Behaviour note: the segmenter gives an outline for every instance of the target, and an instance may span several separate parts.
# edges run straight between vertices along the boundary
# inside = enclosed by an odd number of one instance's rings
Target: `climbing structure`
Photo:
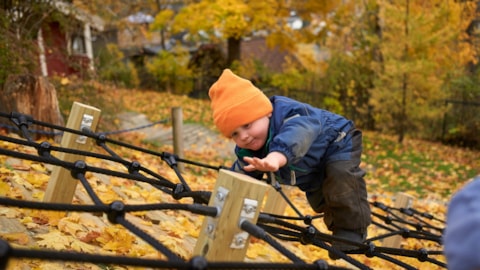
[[[230,178],[237,182],[243,178],[231,173],[221,165],[215,166],[182,158],[170,153],[154,151],[109,138],[109,133],[94,132],[88,124],[80,122],[78,128],[56,126],[35,120],[31,116],[14,112],[0,113],[0,117],[10,118],[19,137],[0,133],[0,157],[26,161],[69,172],[56,180],[61,187],[63,179],[72,178],[80,197],[65,203],[65,197],[58,199],[58,190],[43,198],[16,196],[6,196],[7,192],[0,193],[0,209],[13,209],[53,212],[63,216],[67,214],[77,219],[60,219],[64,226],[72,226],[70,231],[72,235],[76,233],[74,225],[87,220],[81,218],[84,213],[107,220],[102,232],[109,231],[111,237],[125,237],[124,244],[133,243],[139,248],[134,257],[132,252],[118,252],[122,247],[111,247],[111,252],[101,252],[87,248],[74,248],[61,245],[57,248],[44,248],[32,247],[7,234],[0,238],[0,268],[5,269],[24,260],[55,261],[101,265],[113,265],[146,267],[160,269],[345,269],[353,266],[359,269],[373,269],[372,260],[383,261],[388,268],[409,269],[419,269],[418,265],[428,265],[429,269],[446,268],[445,260],[442,252],[441,237],[445,223],[431,214],[411,208],[390,206],[378,200],[371,201],[374,233],[364,243],[350,243],[358,246],[358,250],[352,253],[344,253],[331,247],[331,241],[348,241],[336,238],[319,226],[322,215],[303,214],[278,183],[273,183],[267,179],[261,183],[261,188],[277,192],[286,202],[288,211],[277,213],[263,212],[261,195],[267,192],[257,192],[258,198],[244,197],[232,201],[240,192],[237,185],[229,184]],[[76,140],[94,142],[93,149],[88,150],[65,147],[46,140],[38,141],[31,139],[37,125],[47,126],[63,135],[70,134]],[[220,184],[209,190],[193,188],[192,184],[179,167],[179,163],[217,172]],[[119,189],[125,185],[135,185],[139,193],[148,193],[152,198],[142,202],[125,197],[111,198],[112,194],[105,192],[104,188]],[[272,260],[258,260],[247,257],[229,256],[236,250],[248,248],[248,243],[268,246],[266,257],[277,258]],[[191,250],[176,247],[188,244],[172,241],[181,231],[164,225],[168,223],[179,229],[184,223],[195,223],[197,231],[179,238],[190,243]],[[134,152],[168,164],[169,172],[149,167],[136,160]],[[385,246],[386,240],[394,237],[415,240],[415,248],[405,248],[401,246]],[[4,165],[0,167],[4,185],[16,186],[12,166]],[[212,255],[214,240],[229,242],[229,247]],[[222,221],[222,214],[233,209],[239,213],[232,214],[236,222]],[[228,230],[236,231],[232,239],[226,240],[216,236]],[[83,236],[94,238],[97,244],[105,240],[106,235],[87,234]],[[129,157],[122,157],[118,149],[128,149]],[[328,252],[343,260],[330,260]],[[162,233],[157,230],[169,227],[171,232]],[[260,187],[245,188],[245,194]],[[119,228],[129,231],[128,237],[122,234]],[[66,156],[74,156],[76,159],[61,159]],[[308,255],[301,247],[308,247]],[[176,217],[171,213],[184,213]],[[155,225],[144,226],[148,222]]]

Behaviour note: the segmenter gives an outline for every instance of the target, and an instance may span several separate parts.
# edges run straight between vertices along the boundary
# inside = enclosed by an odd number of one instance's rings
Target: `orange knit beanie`
[[[233,131],[240,126],[247,124],[267,115],[273,111],[272,105],[269,99],[261,90],[254,86],[251,82],[236,75],[230,69],[225,69],[217,81],[210,88],[209,93],[214,122],[217,127],[224,136],[231,138]]]

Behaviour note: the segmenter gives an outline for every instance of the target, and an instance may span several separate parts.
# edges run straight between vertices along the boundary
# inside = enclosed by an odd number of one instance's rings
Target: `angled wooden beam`
[[[55,166],[50,177],[44,197],[44,202],[68,203],[72,202],[78,180],[74,179],[71,174],[70,170],[64,168],[59,166]],[[95,131],[99,120],[101,111],[94,107],[80,103],[74,101],[66,127],[71,129],[80,130],[84,127],[88,127],[90,130]],[[81,136],[76,134],[65,132],[62,137],[61,146],[65,148],[88,151],[91,149],[92,144],[92,140],[85,136]],[[83,156],[60,152],[57,157],[61,160],[69,162],[74,162],[80,160],[84,161],[85,157]]]
[[[264,182],[259,181],[246,175],[226,170],[220,170],[214,191],[209,202],[209,206],[216,206],[220,213],[217,217],[205,217],[202,226],[201,233],[194,249],[193,255],[203,256],[209,261],[243,261],[245,257],[249,243],[250,235],[240,228],[240,220],[246,219],[253,223],[257,222],[264,196],[269,186]]]

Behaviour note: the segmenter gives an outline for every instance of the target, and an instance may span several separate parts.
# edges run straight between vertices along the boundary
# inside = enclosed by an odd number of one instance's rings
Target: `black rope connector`
[[[302,232],[300,239],[299,239],[301,243],[305,245],[308,244],[312,243],[314,238],[316,234],[316,230],[315,227],[311,226],[308,226],[304,232]]]
[[[84,175],[87,169],[87,167],[86,163],[82,160],[79,160],[74,163],[74,167],[71,171],[72,178],[79,179],[79,175]]]
[[[372,242],[368,242],[368,247],[366,251],[365,250],[365,255],[370,258],[375,256],[375,250],[376,246]]]
[[[38,155],[44,157],[51,157],[51,144],[48,142],[45,141],[41,143],[40,144],[37,150]]]
[[[387,211],[388,209],[388,207],[384,204],[380,202],[375,202],[372,204],[376,207],[380,208],[382,210]]]
[[[406,228],[402,228],[401,231],[402,233],[401,234],[403,238],[409,238],[410,236],[410,230]]]
[[[28,127],[30,123],[32,125],[33,117],[29,115],[23,114],[16,112],[12,112],[10,115],[10,120],[18,127],[24,126]]]
[[[325,270],[329,269],[329,267],[328,263],[324,260],[317,260],[312,263],[317,266],[319,270]]]
[[[428,258],[428,251],[426,249],[422,248],[418,250],[419,252],[418,256],[418,260],[422,262],[426,261]]]
[[[125,215],[125,205],[123,202],[119,201],[113,201],[110,205],[109,212],[108,210],[107,217],[110,222],[114,224],[118,223],[117,221],[117,217],[124,217]]]
[[[6,269],[7,267],[9,257],[11,249],[11,248],[8,242],[7,242],[2,239],[0,239],[0,269]]]
[[[414,212],[409,208],[401,208],[400,211],[402,213],[409,216],[413,216],[414,214]]]
[[[313,217],[310,215],[306,215],[304,218],[304,223],[307,225],[311,225],[313,220]]]
[[[141,166],[139,162],[135,161],[132,161],[128,169],[129,173],[134,174],[132,173],[136,173],[140,170]]]
[[[178,200],[184,197],[181,195],[185,190],[185,189],[184,185],[179,183],[180,184],[176,184],[175,187],[172,192],[172,197],[176,200]]]
[[[96,144],[100,146],[101,145],[105,143],[107,139],[107,135],[105,133],[102,133],[98,134],[98,135],[96,139]]]
[[[421,213],[421,217],[422,216],[429,219],[434,219],[434,216],[428,213]]]
[[[163,159],[170,167],[177,166],[177,162],[178,156],[174,154],[168,153],[164,153],[163,158]]]
[[[282,188],[279,182],[275,181],[272,185],[277,192],[280,192]],[[271,177],[269,177],[270,179],[271,182]]]
[[[207,269],[208,265],[208,262],[204,257],[200,256],[195,256],[190,260],[191,266],[191,268],[189,269],[196,270],[203,270]]]
[[[387,216],[384,218],[384,222],[387,224],[392,224],[393,219],[392,218],[391,216]]]

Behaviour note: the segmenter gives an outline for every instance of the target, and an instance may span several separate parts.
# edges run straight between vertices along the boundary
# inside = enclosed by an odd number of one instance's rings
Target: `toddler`
[[[359,167],[362,149],[362,134],[351,121],[341,116],[283,96],[273,96],[269,98],[249,81],[236,75],[230,69],[225,69],[219,78],[209,89],[214,122],[221,133],[235,142],[235,152],[237,159],[231,169],[262,180],[264,173],[274,172],[276,182],[283,184],[298,186],[306,195],[307,200],[314,211],[324,214],[324,221],[328,228],[336,236],[359,242],[366,240],[367,228],[371,222],[371,215],[364,178],[365,172]],[[356,250],[356,246],[336,241],[331,244],[336,248],[345,251]]]

